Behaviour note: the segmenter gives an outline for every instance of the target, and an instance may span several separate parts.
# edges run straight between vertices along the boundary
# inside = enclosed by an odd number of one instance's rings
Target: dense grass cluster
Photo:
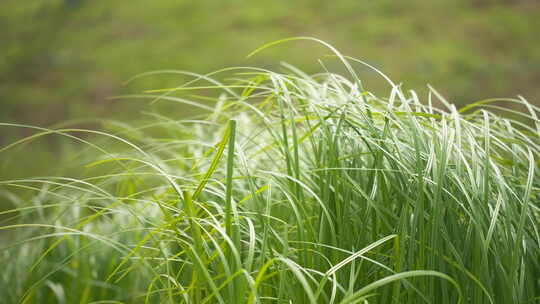
[[[15,207],[2,213],[4,221],[0,228],[7,240],[0,251],[0,299],[5,303],[461,303],[534,303],[540,300],[540,126],[539,109],[521,99],[505,99],[527,109],[514,121],[490,112],[495,100],[480,101],[458,110],[433,91],[423,103],[414,92],[405,92],[389,80],[389,97],[375,97],[363,88],[348,60],[337,53],[350,73],[347,77],[327,72],[309,76],[287,65],[285,74],[257,68],[233,68],[215,72],[232,75],[227,83],[216,82],[213,75],[195,76],[191,82],[174,89],[150,92],[143,97],[200,107],[205,113],[188,120],[154,114],[156,122],[138,128],[113,122],[102,132],[71,128],[50,130],[36,128],[38,134],[1,148],[1,154],[41,136],[64,136],[89,147],[76,156],[83,166],[81,177],[45,177],[0,181],[2,198]],[[216,89],[215,100],[196,94],[200,90]],[[86,140],[89,133],[105,139]],[[3,129],[28,126],[2,124]]]

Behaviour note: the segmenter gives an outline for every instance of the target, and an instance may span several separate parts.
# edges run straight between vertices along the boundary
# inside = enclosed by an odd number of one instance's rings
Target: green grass
[[[459,110],[433,90],[423,99],[388,80],[387,96],[375,96],[364,88],[351,64],[357,60],[346,58],[330,47],[347,72],[341,75],[324,71],[310,76],[286,64],[280,72],[256,68],[236,68],[198,77],[184,86],[147,93],[161,102],[196,102],[212,108],[187,120],[153,113],[154,122],[139,127],[108,121],[100,132],[64,126],[60,129],[33,129],[36,134],[0,148],[2,155],[22,145],[30,154],[32,141],[43,136],[62,137],[88,147],[71,154],[73,177],[38,177],[0,181],[0,195],[14,207],[2,213],[1,236],[5,239],[0,252],[0,298],[7,303],[534,303],[540,301],[540,130],[539,109],[522,98],[501,100],[524,108],[515,121],[490,112],[490,108],[501,111],[496,99],[477,102]],[[215,100],[199,95],[201,87],[214,92]],[[3,129],[33,127],[1,123]],[[229,79],[220,84],[209,78]]]

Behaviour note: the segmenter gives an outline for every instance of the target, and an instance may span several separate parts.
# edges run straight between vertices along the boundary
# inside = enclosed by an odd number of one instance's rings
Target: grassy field
[[[360,58],[383,70],[394,79],[403,80],[403,90],[413,89],[422,94],[427,93],[426,83],[433,85],[458,107],[486,98],[524,96],[531,104],[539,105],[540,53],[540,11],[537,0],[414,0],[402,1],[388,0],[366,1],[347,0],[332,2],[317,0],[286,1],[278,0],[273,6],[254,1],[194,1],[163,0],[157,1],[131,0],[129,5],[120,1],[59,0],[36,1],[2,0],[0,7],[0,121],[36,125],[53,128],[68,120],[86,120],[80,127],[93,128],[100,127],[87,122],[97,117],[134,122],[146,118],[140,112],[144,107],[144,99],[109,99],[115,95],[140,94],[145,90],[158,87],[173,87],[189,79],[176,74],[163,74],[158,77],[147,77],[125,84],[126,80],[140,73],[156,70],[182,70],[204,73],[229,66],[259,66],[279,70],[279,61],[286,61],[309,73],[321,71],[317,59],[329,54],[319,46],[301,42],[276,47],[261,56],[245,59],[246,55],[258,46],[273,40],[294,36],[318,37],[339,47],[345,54]],[[63,151],[73,149],[47,138],[41,145],[33,144],[33,154],[24,153],[0,166],[0,178],[13,178],[58,171],[60,166],[50,166]],[[376,94],[386,95],[386,84],[369,69],[357,64],[356,69],[363,82]],[[190,107],[172,107],[159,103],[152,110],[164,114],[175,113],[174,118],[188,117],[194,113]],[[32,132],[10,130],[0,133],[0,144],[5,144]],[[328,69],[337,71],[342,67],[327,61]],[[513,104],[501,102],[506,108]],[[26,163],[23,168],[17,162]]]
[[[0,153],[30,151],[37,138],[62,138],[85,146],[57,162],[72,174],[67,177],[45,176],[0,181],[0,194],[12,207],[1,213],[2,248],[0,252],[0,298],[7,303],[441,303],[535,303],[540,301],[540,118],[540,109],[523,99],[483,100],[458,109],[434,90],[421,95],[403,89],[368,65],[386,84],[386,94],[374,95],[359,79],[361,62],[345,58],[327,45],[334,57],[324,59],[329,65],[339,63],[345,72],[307,74],[287,64],[279,70],[241,67],[225,69],[210,75],[187,75],[192,79],[181,86],[147,91],[146,98],[179,107],[197,107],[200,111],[188,118],[178,118],[176,113],[148,113],[154,121],[140,126],[103,118],[101,132],[67,124],[54,130],[4,123],[0,127],[31,129],[34,135],[2,147]],[[506,110],[498,102],[515,105],[522,112],[512,113],[516,120],[490,112]]]
[[[443,92],[451,102],[462,105],[489,97],[513,97],[520,94],[534,104],[539,104],[540,54],[540,8],[537,1],[519,0],[409,0],[405,2],[392,0],[360,1],[351,0],[332,2],[319,0],[299,1],[278,0],[272,5],[264,5],[256,1],[191,1],[163,0],[157,1],[131,0],[129,5],[120,1],[51,0],[39,1],[4,0],[0,4],[0,120],[45,125],[61,122],[67,119],[93,116],[135,119],[140,105],[128,102],[116,103],[106,98],[127,93],[139,93],[144,89],[177,85],[181,80],[176,77],[164,76],[122,86],[122,82],[139,73],[163,69],[177,69],[205,73],[232,65],[275,67],[282,59],[309,72],[320,71],[316,59],[326,54],[324,49],[310,44],[300,44],[278,47],[262,56],[246,61],[245,56],[258,46],[273,40],[294,36],[317,37],[339,47],[345,54],[364,59],[384,70],[395,79],[406,80],[405,86],[425,93],[425,84],[430,83]],[[384,93],[385,87],[371,71],[358,66],[358,72],[373,91]],[[65,5],[76,1],[79,5]]]

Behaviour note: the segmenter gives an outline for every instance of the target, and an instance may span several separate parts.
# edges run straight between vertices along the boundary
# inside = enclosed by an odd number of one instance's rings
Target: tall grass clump
[[[7,123],[1,125],[6,132],[12,128],[34,128],[36,134],[0,148],[3,154],[22,147],[31,154],[30,141],[45,136],[61,136],[87,147],[71,157],[80,167],[75,177],[39,177],[0,181],[0,191],[4,202],[12,207],[2,213],[1,232],[5,239],[0,252],[0,299],[6,303],[441,303],[537,303],[540,299],[540,130],[539,109],[520,97],[502,100],[523,107],[526,111],[512,111],[513,120],[499,114],[503,109],[493,100],[482,100],[458,110],[432,89],[424,101],[411,91],[406,92],[381,74],[389,83],[388,97],[377,97],[364,88],[352,66],[363,62],[345,57],[328,45],[349,72],[346,76],[325,72],[311,76],[285,64],[283,73],[257,68],[230,68],[206,75],[166,71],[193,76],[193,80],[176,88],[151,91],[134,97],[201,108],[203,114],[187,119],[177,119],[178,113],[152,114],[154,122],[137,127],[113,121],[103,121],[103,132],[70,127],[47,129]],[[216,92],[213,99],[198,92],[202,90]]]

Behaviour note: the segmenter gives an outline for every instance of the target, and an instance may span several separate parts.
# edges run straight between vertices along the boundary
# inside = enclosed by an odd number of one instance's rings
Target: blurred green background
[[[90,117],[105,117],[135,120],[147,106],[135,100],[113,101],[107,97],[123,94],[139,93],[146,89],[161,88],[178,85],[183,79],[173,75],[149,77],[124,85],[124,81],[141,72],[164,69],[176,69],[204,73],[234,65],[276,68],[282,60],[312,72],[322,71],[317,59],[330,52],[312,42],[295,42],[272,48],[250,59],[244,58],[248,53],[264,43],[291,36],[312,36],[328,42],[347,55],[362,59],[379,68],[397,82],[403,82],[405,87],[425,92],[427,83],[431,84],[451,101],[459,105],[489,97],[512,97],[519,94],[537,105],[540,97],[540,0],[334,0],[215,1],[147,0],[114,1],[66,0],[33,1],[1,0],[0,5],[0,121],[46,126],[70,119]],[[22,171],[35,172],[51,167],[59,153],[53,139],[46,139],[44,144],[32,144],[32,160],[20,167],[21,155],[9,156],[20,161],[4,161],[1,175],[25,175]],[[371,71],[358,67],[368,90],[389,94]],[[33,132],[1,127],[0,142],[3,146],[15,138]],[[180,117],[187,111],[178,107],[168,115]],[[339,69],[332,59],[324,59],[329,61],[329,67]]]

